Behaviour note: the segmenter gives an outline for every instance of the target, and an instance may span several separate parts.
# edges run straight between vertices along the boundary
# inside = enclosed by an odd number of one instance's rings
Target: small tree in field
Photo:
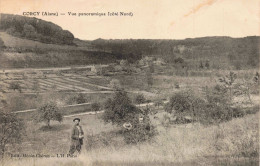
[[[243,81],[237,84],[236,85],[234,89],[236,90],[234,90],[237,96],[238,95],[243,95],[248,99],[250,103],[252,103],[251,94],[252,93],[253,93],[257,92],[259,88],[258,86],[258,82],[255,80],[259,80],[257,78],[257,73],[254,77],[250,76],[246,76],[241,80]]]
[[[110,122],[114,125],[116,125],[122,128],[123,132],[124,139],[126,143],[138,143],[138,142],[150,140],[155,134],[155,128],[150,122],[149,116],[148,115],[148,111],[143,111],[135,106],[131,101],[126,92],[124,91],[116,91],[114,97],[107,100],[104,107],[105,111],[102,117],[104,121],[108,123]]]
[[[222,84],[229,92],[229,99],[231,103],[233,96],[233,91],[234,83],[237,77],[237,76],[234,72],[230,72],[229,75],[227,75],[223,77],[219,78],[220,83],[222,83]]]
[[[92,103],[91,106],[91,110],[95,112],[96,115],[97,113],[101,108],[101,105],[98,103]]]
[[[182,91],[175,94],[171,97],[169,103],[168,102],[165,106],[165,111],[172,114],[177,117],[177,122],[179,123],[185,122],[185,118],[191,117],[191,120],[192,122],[199,117],[199,113],[204,107],[204,100],[194,95],[194,92],[193,92],[189,90],[187,91]]]
[[[146,100],[143,94],[138,94],[135,98],[135,103],[136,103],[140,105],[140,104],[145,103]]]
[[[105,110],[105,111],[103,115],[103,120],[108,123],[110,122],[114,125],[122,126],[121,125],[130,120],[135,118],[135,116],[141,113],[141,110],[136,107],[136,106],[132,104],[131,99],[127,96],[127,92],[123,91],[116,91],[114,96],[112,99],[110,98],[106,101],[104,106]]]
[[[85,103],[87,101],[83,94],[82,93],[78,94],[78,95],[76,99],[76,103],[78,104]]]
[[[9,86],[9,90],[10,89],[15,91],[16,90],[18,90],[21,94],[22,88],[18,82],[11,82]]]
[[[43,105],[39,108],[38,107],[37,113],[35,117],[36,122],[45,122],[48,127],[49,129],[50,127],[50,121],[53,120],[57,121],[62,122],[63,118],[62,114],[59,112],[59,108],[57,107],[56,103],[52,102],[48,103],[47,103]]]

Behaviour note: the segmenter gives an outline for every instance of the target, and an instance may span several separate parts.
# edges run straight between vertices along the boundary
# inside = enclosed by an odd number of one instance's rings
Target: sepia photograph
[[[254,0],[51,0],[0,0],[0,166],[259,166],[259,111],[260,97],[259,93],[260,21],[260,0]]]

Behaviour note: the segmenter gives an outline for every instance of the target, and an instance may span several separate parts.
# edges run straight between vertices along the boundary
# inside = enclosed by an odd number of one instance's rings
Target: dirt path
[[[76,116],[89,115],[93,115],[97,113],[102,113],[105,111],[104,110],[95,112],[94,111],[81,113],[80,113],[68,115],[65,115],[64,118]],[[24,110],[12,112],[14,114],[22,113],[33,112],[37,110],[38,109],[27,109],[29,110]],[[73,107],[85,105],[89,105],[93,103],[83,103],[81,104],[69,105],[63,106],[60,108],[69,107]],[[149,103],[145,103],[137,105],[135,106],[140,107],[151,106],[155,104],[152,102]],[[165,103],[169,102],[167,101],[163,102]]]
[[[0,73],[10,73],[19,72],[34,71],[51,71],[49,70],[54,71],[64,70],[77,69],[84,69],[89,68],[94,65],[85,65],[87,66],[83,66],[71,67],[72,66],[66,67],[56,67],[40,68],[26,68],[6,69],[1,68],[0,71]],[[103,67],[109,66],[107,65],[100,65]]]

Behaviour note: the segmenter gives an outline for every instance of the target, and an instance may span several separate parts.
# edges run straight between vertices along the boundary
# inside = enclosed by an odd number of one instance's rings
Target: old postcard
[[[260,27],[259,22],[260,0],[108,0],[0,0],[0,165],[7,166],[123,166],[223,166],[244,166],[259,165],[259,65]]]

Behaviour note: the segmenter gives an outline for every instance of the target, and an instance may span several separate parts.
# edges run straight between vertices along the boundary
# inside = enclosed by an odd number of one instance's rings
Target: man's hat
[[[76,120],[80,121],[80,119],[79,118],[75,118],[74,117],[73,122]]]

